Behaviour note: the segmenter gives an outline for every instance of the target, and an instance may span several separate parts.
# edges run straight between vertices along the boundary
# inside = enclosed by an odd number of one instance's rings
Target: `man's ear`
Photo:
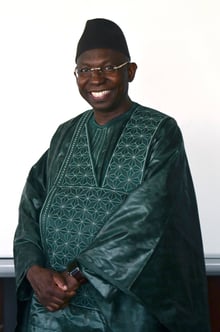
[[[132,82],[135,76],[135,75],[137,68],[137,64],[133,62],[132,62],[128,64],[128,76],[129,74],[128,79],[129,80],[127,81]]]

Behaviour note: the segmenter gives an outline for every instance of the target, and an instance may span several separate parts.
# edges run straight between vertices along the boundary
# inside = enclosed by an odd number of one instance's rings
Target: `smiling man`
[[[129,83],[133,81],[137,66],[131,59],[124,34],[114,22],[104,19],[88,20],[77,47],[75,75],[80,94],[92,108],[59,126],[52,139],[50,147],[30,171],[21,199],[19,221],[14,240],[14,249],[18,304],[18,318],[17,331],[38,332],[46,331],[109,332],[210,332],[209,325],[206,280],[202,242],[195,194],[180,129],[174,119],[167,115],[139,104],[131,100],[128,94]]]

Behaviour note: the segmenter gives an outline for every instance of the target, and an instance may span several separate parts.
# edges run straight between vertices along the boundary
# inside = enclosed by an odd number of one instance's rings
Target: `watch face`
[[[80,270],[78,266],[76,266],[73,270],[69,272],[69,275],[73,277],[82,284],[87,282],[87,280],[83,275]]]
[[[75,267],[72,271],[68,272],[73,276],[74,276],[79,273],[80,273],[79,267]]]

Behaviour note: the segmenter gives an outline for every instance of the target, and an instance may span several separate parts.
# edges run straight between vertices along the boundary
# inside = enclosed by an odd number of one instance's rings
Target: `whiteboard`
[[[81,3],[70,0],[0,0],[0,90],[1,128],[0,133],[1,151],[0,192],[1,198],[0,257],[13,257],[12,248],[14,232],[17,224],[18,206],[23,186],[30,168],[38,159],[48,146],[52,135],[59,124],[91,107],[79,96],[73,73],[76,46],[87,19],[102,17],[113,20],[120,25],[126,36],[132,59],[139,65],[135,79],[130,85],[130,98],[144,105],[155,108],[174,117],[177,121],[182,131],[197,195],[203,240],[206,255],[220,255],[219,193],[220,183],[219,171],[220,167],[219,149],[220,145],[220,90],[220,2],[216,0],[144,0],[113,0],[107,3],[102,0],[85,0]]]

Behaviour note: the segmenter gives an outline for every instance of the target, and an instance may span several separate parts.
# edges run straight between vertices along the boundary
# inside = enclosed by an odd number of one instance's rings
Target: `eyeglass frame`
[[[111,75],[111,74],[116,72],[117,70],[122,68],[131,62],[129,61],[127,61],[121,64],[116,66],[117,65],[111,66],[113,65],[108,65],[100,67],[83,67],[79,70],[86,69],[88,70],[85,72],[81,72],[81,75],[79,75],[78,69],[77,65],[74,70],[74,75],[75,75],[77,79],[81,77],[87,77],[91,76],[91,73],[95,71],[101,72],[102,74],[107,75]],[[103,69],[108,67],[111,67],[111,69],[110,71],[106,70],[106,71]]]

